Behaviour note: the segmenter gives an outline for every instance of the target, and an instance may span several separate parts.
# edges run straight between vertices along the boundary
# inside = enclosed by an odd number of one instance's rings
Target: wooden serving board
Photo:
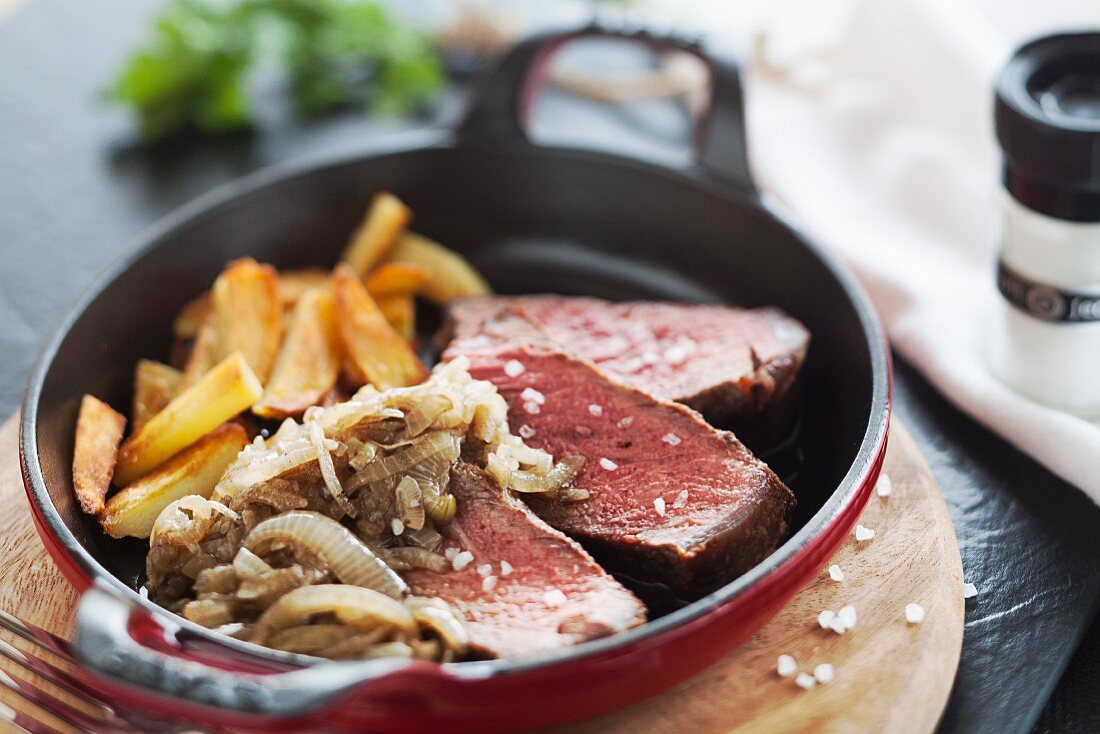
[[[899,421],[894,420],[885,468],[894,488],[889,498],[872,496],[860,522],[876,531],[874,540],[858,544],[850,536],[830,562],[842,567],[844,582],[832,581],[825,570],[750,641],[723,660],[675,689],[613,714],[559,730],[557,734],[764,732],[855,732],[888,731],[894,734],[925,734],[934,730],[948,699],[961,651],[964,609],[961,562],[954,531],[942,497],[914,442]],[[0,516],[0,608],[66,637],[70,633],[76,596],[50,561],[37,536],[24,497],[17,450],[17,418],[11,418],[0,429],[0,503],[9,510]],[[778,655],[791,654],[806,672],[819,663],[832,663],[836,679],[807,691],[775,673]],[[838,610],[849,603],[858,610],[858,624],[844,635],[820,629],[816,621],[820,610]],[[926,609],[925,622],[912,626],[904,619],[904,607],[914,601]]]

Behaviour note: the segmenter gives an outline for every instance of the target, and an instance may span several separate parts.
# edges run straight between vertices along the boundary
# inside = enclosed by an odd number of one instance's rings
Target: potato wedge
[[[217,364],[219,348],[219,332],[217,324],[218,314],[212,309],[206,316],[195,338],[183,368],[184,376],[180,389],[193,385],[204,375]]]
[[[381,311],[395,331],[409,342],[415,337],[415,300],[413,296],[408,294],[394,294],[377,297],[376,302]]]
[[[212,296],[218,336],[216,353],[218,361],[237,351],[242,353],[261,382],[266,380],[278,351],[282,333],[283,306],[277,291],[277,273],[273,267],[260,264],[250,258],[243,258],[230,263],[214,283]]]
[[[426,278],[417,291],[427,299],[439,305],[444,305],[457,298],[487,295],[492,292],[487,282],[461,255],[423,236],[411,232],[403,235],[394,248],[389,259],[393,262],[421,266],[428,273]]]
[[[427,371],[410,346],[390,325],[358,277],[348,265],[342,264],[336,268],[333,275],[338,319],[343,340],[350,360],[368,382],[381,389],[417,384],[427,376]]]
[[[235,352],[178,395],[121,446],[114,481],[120,486],[129,485],[198,440],[218,426],[253,405],[263,394],[263,387],[241,352]]]
[[[277,292],[285,310],[292,309],[304,293],[313,288],[327,288],[331,285],[330,274],[327,270],[319,268],[305,268],[293,270],[278,271]]]
[[[196,337],[207,315],[212,309],[211,297],[209,292],[204,292],[187,303],[177,315],[173,325],[173,335],[179,339],[192,339]]]
[[[74,492],[81,508],[86,514],[96,515],[103,511],[105,498],[110,486],[126,421],[124,416],[93,396],[85,394],[82,399],[77,422],[74,444],[73,473]]]
[[[359,276],[365,278],[370,270],[387,256],[404,232],[411,220],[412,211],[394,195],[387,192],[381,192],[373,198],[363,221],[353,235],[341,258],[344,262],[348,263]]]
[[[343,348],[336,316],[335,298],[331,289],[314,288],[306,291],[300,298],[292,313],[290,324],[263,396],[253,408],[254,414],[266,418],[283,418],[300,415],[306,408],[319,403],[332,388],[337,380],[343,355]]]
[[[131,431],[136,433],[155,415],[168,405],[181,389],[184,375],[181,371],[170,366],[156,361],[143,359],[139,361],[135,369],[134,388]]]
[[[388,262],[381,265],[369,274],[366,280],[366,287],[371,296],[377,300],[388,296],[414,294],[427,278],[427,271],[420,266],[407,263]]]
[[[148,538],[159,514],[169,503],[188,495],[199,495],[208,499],[218,481],[248,442],[246,431],[238,424],[226,423],[219,426],[200,440],[133,484],[124,488],[110,499],[100,519],[103,529],[114,538],[128,537]]]

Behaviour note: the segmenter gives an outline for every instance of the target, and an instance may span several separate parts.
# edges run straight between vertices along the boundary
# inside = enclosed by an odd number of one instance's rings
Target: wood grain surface
[[[838,564],[846,577],[840,582],[831,580],[825,570],[749,642],[714,666],[674,689],[624,710],[555,732],[576,734],[654,732],[878,732],[924,734],[933,731],[947,701],[959,660],[963,628],[962,568],[954,531],[938,488],[906,429],[895,419],[885,468],[894,488],[889,498],[873,496],[860,522],[876,531],[875,539],[859,544],[850,536],[830,562]],[[0,607],[64,636],[70,633],[76,596],[49,560],[35,532],[25,501],[17,454],[17,420],[13,417],[0,428],[0,499],[9,510],[0,517]],[[804,672],[823,662],[835,666],[835,680],[807,691],[775,672],[779,654],[791,654]],[[849,603],[858,610],[858,624],[844,635],[820,629],[815,618],[822,609],[838,610]],[[914,601],[926,609],[925,622],[912,626],[905,621],[904,607]]]

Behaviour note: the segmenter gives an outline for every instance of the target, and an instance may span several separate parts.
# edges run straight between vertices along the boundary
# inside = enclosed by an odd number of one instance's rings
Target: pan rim
[[[283,181],[382,157],[451,150],[478,152],[479,148],[498,154],[513,149],[529,154],[533,151],[571,157],[673,179],[759,210],[805,247],[839,283],[856,315],[871,359],[872,390],[868,423],[851,466],[821,508],[791,537],[759,564],[728,584],[674,612],[630,630],[568,648],[525,658],[453,663],[438,667],[456,678],[472,679],[519,673],[577,661],[614,651],[673,631],[721,609],[798,560],[860,500],[861,492],[885,451],[891,403],[890,362],[885,333],[865,291],[848,268],[803,233],[773,202],[750,196],[708,176],[699,168],[670,168],[657,162],[591,149],[461,137],[448,130],[426,129],[390,135],[349,149],[277,163],[222,184],[164,216],[138,234],[121,257],[99,274],[69,309],[40,350],[26,383],[20,420],[20,461],[24,482],[33,510],[56,544],[82,574],[93,581],[106,584],[129,603],[199,639],[248,655],[252,660],[286,666],[310,666],[331,661],[264,648],[221,635],[164,610],[133,590],[104,567],[67,527],[50,497],[37,451],[37,417],[45,379],[64,340],[89,306],[140,259],[157,248],[170,233],[228,202],[257,193]]]

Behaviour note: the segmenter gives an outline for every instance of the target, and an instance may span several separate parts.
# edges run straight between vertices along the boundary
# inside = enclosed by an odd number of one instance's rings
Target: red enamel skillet
[[[74,643],[96,686],[121,701],[214,726],[261,731],[288,729],[397,732],[486,732],[533,728],[591,717],[655,694],[694,674],[743,642],[811,578],[849,532],[870,494],[885,455],[891,374],[885,340],[866,297],[849,273],[764,202],[753,185],[746,156],[741,90],[735,66],[712,58],[691,42],[592,28],[526,40],[508,53],[478,92],[456,129],[419,133],[338,158],[266,170],[219,189],[153,227],[131,256],[94,284],[50,341],[30,379],[22,411],[21,456],[25,483],[38,530],[57,565],[82,594]],[[246,255],[283,267],[332,263],[374,192],[391,189],[417,212],[416,229],[465,253],[499,290],[779,306],[808,326],[814,339],[803,373],[800,429],[794,442],[795,469],[785,474],[799,501],[790,539],[757,567],[714,593],[632,631],[530,659],[436,664],[386,660],[357,663],[330,663],[256,647],[223,637],[161,610],[140,596],[146,544],[108,539],[74,502],[71,484],[73,427],[81,395],[90,392],[117,406],[129,404],[131,368],[140,357],[167,355],[171,320],[180,306],[211,283],[225,262]],[[692,165],[676,169],[597,151],[534,145],[527,135],[526,116],[549,56],[569,39],[616,35],[662,50],[681,49],[702,57],[712,77],[709,107],[698,124]]]

